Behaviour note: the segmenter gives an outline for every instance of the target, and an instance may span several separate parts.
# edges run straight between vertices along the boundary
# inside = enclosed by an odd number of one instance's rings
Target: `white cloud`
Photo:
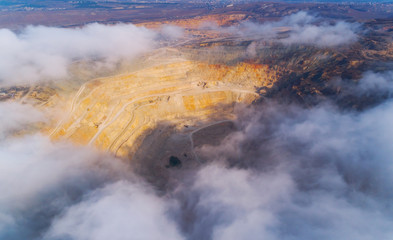
[[[176,223],[170,219],[168,209],[174,205],[173,201],[168,201],[157,196],[150,186],[136,177],[129,166],[120,160],[91,148],[87,147],[77,146],[67,142],[53,142],[46,136],[35,133],[19,136],[12,136],[12,131],[24,130],[28,124],[33,124],[44,120],[44,115],[31,106],[5,102],[0,104],[3,120],[0,130],[0,149],[0,239],[58,239],[69,238],[77,240],[88,239],[184,239],[177,229]]]
[[[166,214],[169,207],[167,202],[154,195],[149,186],[145,185],[138,185],[134,183],[121,181],[114,184],[109,185],[90,194],[80,203],[69,208],[64,214],[54,221],[49,231],[46,235],[45,239],[58,239],[93,240],[102,240],[111,239],[115,240],[142,239],[184,239],[177,230],[174,222],[169,220]]]
[[[124,59],[132,59],[140,54],[150,50],[155,46],[158,34],[143,27],[137,27],[131,24],[126,24],[106,25],[94,23],[78,28],[71,29],[40,26],[28,26],[19,33],[15,33],[7,29],[0,29],[0,83],[10,85],[25,83],[33,83],[40,80],[57,79],[61,79],[67,77],[69,64],[77,60],[100,61],[106,64],[102,65],[110,68],[118,61]]]
[[[72,203],[82,195],[112,179],[123,178],[127,176],[125,168],[119,161],[88,148],[74,146],[68,143],[53,143],[45,136],[35,134],[23,137],[7,138],[7,141],[0,142],[0,187],[1,191],[0,204],[0,218],[7,220],[0,225],[0,238],[32,238],[39,231],[36,226],[51,220],[50,216],[43,220],[36,219],[39,215],[51,213],[56,214],[68,205]]]
[[[85,147],[78,147],[66,142],[53,143],[48,137],[34,132],[24,136],[14,136],[13,133],[30,129],[30,125],[45,121],[45,115],[29,105],[7,102],[1,102],[0,111],[2,118],[2,123],[0,127],[0,187],[1,191],[0,200],[0,239],[33,239],[40,230],[40,226],[46,226],[51,220],[50,216],[45,220],[38,217],[43,214],[58,214],[62,209],[76,201],[80,196],[105,183],[121,178],[128,179],[127,166],[110,156],[102,154],[95,150]]]
[[[229,169],[224,166],[214,164],[203,168],[198,174],[192,190],[199,193],[199,201],[197,206],[200,210],[210,213],[205,216],[201,214],[200,222],[211,221],[210,216],[217,220],[210,223],[213,228],[212,235],[212,239],[255,239],[262,236],[266,239],[272,239],[274,234],[269,231],[269,229],[279,223],[275,213],[277,205],[282,201],[286,202],[292,191],[293,187],[293,182],[289,175],[284,172],[261,174],[243,169]]]

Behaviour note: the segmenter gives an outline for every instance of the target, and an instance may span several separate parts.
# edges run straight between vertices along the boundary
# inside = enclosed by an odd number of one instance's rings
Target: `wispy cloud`
[[[389,71],[380,73],[376,73],[371,71],[367,71],[369,72],[364,73],[362,78],[359,80],[358,84],[358,88],[359,92],[363,94],[366,93],[375,93],[377,92],[382,93],[387,92],[392,93],[393,91],[393,71]]]
[[[0,102],[0,116],[2,116],[2,120],[0,126],[0,141],[11,134],[14,133],[22,128],[38,122],[46,122],[45,117],[43,113],[34,108],[29,105],[23,105],[18,103],[10,102]]]
[[[223,27],[219,27],[212,25],[206,24],[202,27],[219,30],[223,32],[240,36],[244,38],[250,38],[256,40],[273,40],[286,45],[297,44],[301,44],[314,45],[320,47],[333,47],[343,45],[350,44],[356,41],[358,37],[357,33],[359,30],[359,24],[342,21],[338,21],[332,24],[322,19],[303,11],[284,17],[282,20],[274,22],[259,23],[251,22],[241,22],[238,26]],[[279,32],[285,33],[279,36]]]

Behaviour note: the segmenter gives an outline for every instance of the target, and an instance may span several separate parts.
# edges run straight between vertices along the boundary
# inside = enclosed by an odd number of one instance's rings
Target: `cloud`
[[[179,39],[179,38],[183,37],[185,33],[184,34],[184,29],[180,27],[174,25],[170,25],[166,24],[161,27],[160,31],[164,38],[171,40]]]
[[[393,164],[390,159],[393,155],[391,148],[393,129],[390,125],[393,118],[393,100],[361,113],[342,113],[333,106],[323,105],[308,110],[297,106],[286,106],[270,103],[245,114],[239,126],[241,130],[229,136],[218,146],[203,146],[198,151],[203,159],[212,161],[218,157],[223,166],[208,166],[200,170],[192,188],[186,187],[184,191],[195,191],[189,194],[190,198],[182,199],[187,203],[194,202],[187,211],[199,216],[194,225],[208,223],[203,229],[211,232],[207,239],[339,239],[388,239],[393,233],[390,227],[393,222],[393,210],[390,206],[390,200],[393,196]],[[190,232],[190,239],[198,239],[197,232]],[[228,145],[237,150],[235,154],[228,150]]]
[[[11,85],[29,83],[33,83],[42,80],[62,79],[68,77],[68,68],[71,63],[79,60],[101,62],[100,66],[111,69],[119,60],[129,60],[154,48],[160,39],[160,33],[130,24],[103,25],[103,24],[94,23],[77,28],[60,28],[40,26],[30,26],[23,29],[19,34],[6,29],[0,29],[0,84],[5,85]],[[171,40],[175,39],[182,34],[181,29],[173,26],[164,26],[162,30],[162,35]]]
[[[80,203],[70,207],[67,211],[54,221],[49,231],[43,239],[60,239],[99,240],[112,239],[116,240],[127,239],[184,239],[177,230],[176,224],[167,218],[166,213],[169,207],[169,203],[154,195],[149,186],[145,185],[139,185],[129,182],[122,181],[107,186],[91,193]]]
[[[380,72],[366,71],[362,75],[359,79],[340,79],[342,78],[333,79],[329,83],[331,87],[340,93],[335,100],[340,106],[345,108],[349,106],[360,110],[376,106],[384,102],[388,99],[391,99],[393,91],[392,85],[393,81],[393,72],[391,71]]]
[[[20,130],[21,127],[38,122],[45,122],[45,117],[43,113],[34,108],[29,105],[25,105],[17,103],[11,102],[0,102],[0,116],[2,116],[2,121],[0,127],[0,140],[11,134],[16,131]]]
[[[194,231],[190,233],[189,239],[255,239],[256,236],[268,239],[275,235],[268,230],[279,222],[274,211],[279,201],[286,201],[292,190],[292,182],[287,173],[270,174],[272,173],[262,174],[244,169],[230,168],[221,164],[211,164],[200,170],[195,181],[189,191],[194,192],[188,196],[198,196],[199,201],[194,205],[194,209],[188,209],[196,212],[197,219],[194,225]]]
[[[5,141],[0,143],[0,186],[1,190],[0,205],[0,218],[5,219],[0,225],[0,239],[33,239],[50,224],[51,218],[62,211],[62,209],[78,201],[81,196],[105,183],[113,181],[118,178],[127,177],[123,169],[127,169],[118,161],[88,148],[74,146],[68,143],[53,143],[45,136],[35,134],[23,137],[9,138]]]
[[[38,123],[45,122],[45,115],[32,106],[9,102],[1,102],[0,111],[2,118],[2,123],[0,129],[0,186],[1,191],[0,202],[0,239],[35,239],[50,224],[52,217],[58,214],[66,207],[73,204],[86,193],[107,183],[120,179],[128,179],[127,166],[110,156],[100,153],[93,149],[85,147],[78,147],[66,142],[52,143],[49,138],[38,133],[31,127]]]
[[[117,240],[124,239],[184,239],[178,230],[177,225],[170,217],[168,211],[175,203],[171,200],[158,197],[149,185],[136,177],[129,166],[117,159],[111,156],[87,147],[78,147],[66,142],[52,142],[45,136],[35,134],[25,136],[21,138],[8,138],[7,142],[0,142],[0,188],[2,193],[0,199],[0,239],[43,239],[47,240],[62,239],[88,240],[111,239]]]
[[[286,45],[299,44],[314,45],[320,47],[332,47],[350,44],[358,40],[359,25],[356,23],[351,23],[343,21],[336,21],[335,23],[331,24],[315,16],[303,11],[299,12],[285,17],[281,20],[275,22],[257,23],[246,21],[247,22],[242,22],[237,26],[233,26],[221,28],[213,25],[205,25],[205,27],[221,31],[227,33],[237,35],[243,38],[250,38],[256,40],[270,40],[279,42]]]
[[[362,78],[359,80],[358,85],[358,89],[360,93],[367,93],[385,92],[387,91],[391,93],[393,89],[393,71],[389,71],[385,72],[377,73],[370,71],[364,73]]]
[[[309,25],[294,25],[292,30],[289,35],[289,37],[281,40],[284,44],[306,44],[315,45],[321,47],[331,47],[353,43],[357,40],[357,36],[356,31],[354,25],[346,22],[340,21],[333,25],[323,24],[319,26]]]
[[[173,200],[166,200],[158,197],[149,185],[136,177],[128,164],[108,154],[103,153],[89,147],[76,146],[68,142],[53,142],[46,136],[34,132],[19,136],[13,136],[12,131],[24,131],[27,125],[43,121],[45,115],[29,105],[5,102],[0,104],[4,123],[1,127],[0,134],[5,137],[0,140],[0,239],[18,240],[25,239],[100,239],[183,239],[182,235],[178,232],[176,223],[169,217],[168,209],[174,204]]]

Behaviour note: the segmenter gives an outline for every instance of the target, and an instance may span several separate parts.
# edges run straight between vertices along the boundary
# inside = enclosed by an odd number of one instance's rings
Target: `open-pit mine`
[[[243,104],[247,105],[258,99],[259,95],[257,89],[264,87],[268,88],[272,87],[277,78],[275,72],[265,65],[240,63],[230,66],[192,61],[180,57],[164,59],[160,64],[124,74],[91,80],[83,84],[75,94],[67,100],[64,111],[68,113],[54,128],[49,130],[52,139],[69,139],[76,143],[85,145],[90,144],[121,157],[130,157],[139,148],[144,135],[151,131],[161,124],[172,131],[181,133],[188,136],[184,141],[188,141],[189,149],[184,149],[189,152],[193,152],[193,133],[205,127],[234,119],[234,108],[236,104]],[[164,49],[160,51],[176,51],[172,49]],[[164,130],[161,134],[168,134]]]
[[[123,1],[13,0],[0,2],[0,240],[190,240],[273,239],[294,240],[327,239],[348,240],[393,239],[392,127],[393,115],[393,3],[379,3],[287,1]]]

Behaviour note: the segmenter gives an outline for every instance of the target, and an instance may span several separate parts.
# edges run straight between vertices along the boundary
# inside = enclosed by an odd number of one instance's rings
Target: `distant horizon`
[[[191,2],[200,3],[204,2],[217,3],[234,3],[257,2],[285,2],[304,3],[308,2],[313,3],[393,3],[393,0],[372,0],[374,1],[366,0],[197,0]],[[82,0],[78,2],[87,2],[85,3],[92,2],[122,2],[147,3],[152,2],[150,3],[163,2],[190,2],[192,1],[170,0],[139,0],[141,1],[135,0]],[[19,4],[24,3],[28,4],[34,2],[49,2],[42,0],[28,0],[30,1],[22,0],[5,0],[0,2],[0,5]],[[54,2],[74,2],[71,0],[51,0]]]

